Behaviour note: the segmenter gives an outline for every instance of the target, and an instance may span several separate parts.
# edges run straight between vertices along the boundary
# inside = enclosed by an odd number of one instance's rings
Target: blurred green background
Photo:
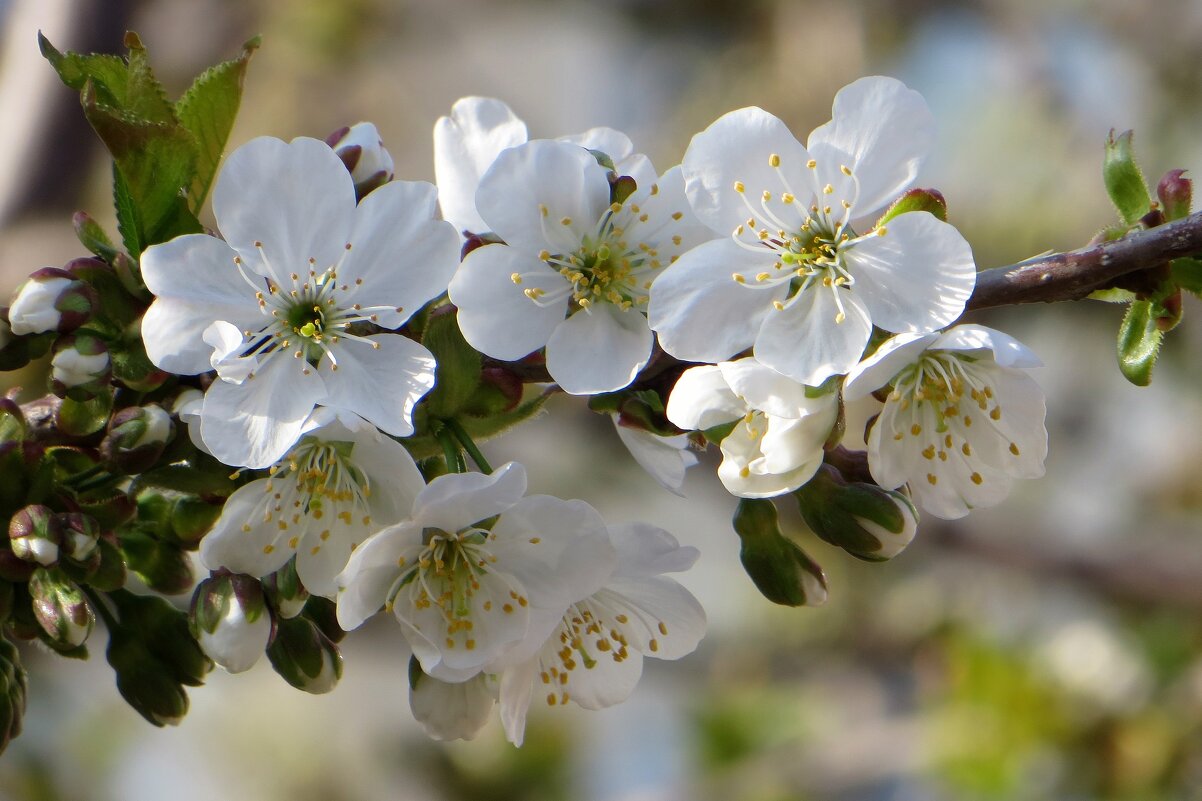
[[[782,609],[761,600],[742,573],[728,520],[735,504],[714,479],[712,457],[693,470],[682,500],[657,490],[625,454],[608,421],[561,397],[547,415],[487,448],[494,463],[518,458],[530,467],[531,491],[586,499],[613,521],[643,519],[662,525],[704,554],[684,580],[709,611],[710,633],[696,654],[677,663],[648,662],[643,682],[628,703],[603,712],[535,709],[523,749],[510,749],[495,722],[474,743],[430,744],[410,720],[397,627],[380,620],[348,639],[344,681],[330,696],[308,697],[289,688],[264,663],[240,677],[215,672],[180,728],[155,731],[120,701],[97,644],[91,663],[69,662],[26,648],[31,693],[25,732],[0,759],[0,799],[130,801],[165,799],[640,801],[974,801],[978,799],[1185,801],[1202,798],[1202,406],[1198,370],[1202,338],[1192,298],[1148,389],[1131,388],[1114,367],[1114,338],[1122,310],[1097,303],[1004,310],[974,317],[1021,337],[1047,362],[1036,376],[1049,395],[1047,479],[1019,484],[1009,502],[953,524],[925,519],[915,544],[890,564],[860,564],[814,539],[787,507],[785,520],[828,573],[832,600],[821,609]],[[1114,217],[1100,185],[1101,147],[1109,128],[1135,128],[1138,153],[1151,181],[1168,168],[1202,168],[1202,4],[1195,0],[840,0],[520,0],[10,0],[0,3],[0,293],[7,295],[25,273],[79,255],[68,215],[80,208],[109,223],[108,168],[68,91],[37,56],[39,27],[61,48],[119,51],[122,30],[138,30],[169,89],[181,92],[193,75],[261,33],[232,147],[260,134],[320,136],[364,118],[376,122],[403,178],[432,179],[431,126],[463,94],[506,99],[537,136],[556,136],[603,124],[625,130],[662,170],[679,160],[691,136],[727,110],[756,103],[785,119],[800,138],[827,119],[834,91],[863,74],[893,74],[926,95],[941,125],[941,144],[920,183],[942,190],[982,269],[1081,245]],[[38,394],[44,379],[35,372],[3,378]],[[871,408],[853,408],[849,428],[853,442]]]

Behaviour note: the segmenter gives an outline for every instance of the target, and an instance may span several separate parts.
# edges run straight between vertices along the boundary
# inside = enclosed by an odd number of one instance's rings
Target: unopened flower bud
[[[99,544],[100,530],[95,520],[86,514],[75,512],[57,515],[60,526],[63,548],[69,558],[77,562],[84,563],[99,555]]]
[[[192,599],[189,622],[193,634],[207,656],[230,673],[242,672],[253,666],[263,653],[271,633],[272,623],[259,581],[248,575],[227,573],[210,577],[198,585]]]
[[[174,432],[174,425],[169,414],[157,405],[124,408],[113,415],[108,432],[100,446],[101,453],[116,469],[128,473],[140,473],[150,468],[158,459]]]
[[[763,596],[774,603],[790,606],[817,606],[825,603],[828,595],[825,576],[821,568],[795,543],[780,532],[776,508],[771,500],[741,499],[733,521],[735,530],[741,539],[740,559],[746,571]]]
[[[361,198],[371,191],[392,179],[394,168],[393,159],[384,146],[378,131],[372,123],[362,122],[350,127],[345,127],[333,133],[327,140],[350,172],[355,185],[357,196]]]
[[[25,561],[45,566],[53,566],[58,562],[62,540],[61,524],[57,515],[46,506],[36,504],[27,506],[12,516],[9,526],[9,534],[12,551],[17,557]]]
[[[159,660],[146,646],[134,630],[121,627],[110,633],[110,640],[106,655],[116,674],[116,685],[123,699],[149,722],[156,726],[177,725],[186,714],[189,704],[187,694],[168,665]]]
[[[18,290],[9,311],[9,323],[12,333],[18,335],[36,334],[54,331],[64,333],[74,330],[89,320],[98,302],[96,293],[91,287],[60,268],[48,267],[34,272]]]
[[[56,343],[55,354],[52,359],[51,390],[59,397],[82,401],[90,400],[108,387],[111,370],[111,361],[105,342],[98,337],[87,334],[76,334],[62,338]]]
[[[296,558],[292,557],[283,567],[263,579],[263,589],[274,605],[279,616],[283,618],[293,618],[300,614],[305,607],[310,595],[298,576],[296,569]]]
[[[28,586],[36,619],[52,643],[65,649],[77,648],[85,643],[95,626],[95,615],[81,588],[58,568],[37,568],[31,577]]]
[[[1184,177],[1185,169],[1174,169],[1166,172],[1157,185],[1157,193],[1166,220],[1171,221],[1188,216],[1191,210],[1192,200],[1192,180]]]
[[[874,484],[862,482],[847,482],[832,465],[822,465],[811,481],[795,492],[802,515],[807,525],[822,539],[845,550],[853,556],[868,561],[883,561],[893,558],[912,541],[917,531],[918,515],[916,508],[907,496],[897,490],[886,490]]]
[[[327,638],[315,624],[302,615],[294,618],[277,621],[276,634],[266,652],[275,671],[292,686],[309,693],[318,694],[328,692],[335,687],[342,674],[342,658],[337,646]]]

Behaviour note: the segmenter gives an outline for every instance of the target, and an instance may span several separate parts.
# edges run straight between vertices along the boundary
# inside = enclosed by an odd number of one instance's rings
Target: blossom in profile
[[[611,417],[620,440],[640,467],[661,486],[674,494],[683,497],[683,486],[687,470],[698,462],[698,456],[689,449],[688,435],[662,436],[640,427],[624,424],[621,414],[615,413]]]
[[[868,437],[869,468],[876,483],[889,490],[908,483],[915,499],[929,513],[948,520],[962,517],[972,509],[996,505],[1008,495],[1014,479],[1042,477],[1047,449],[1044,394],[1024,368],[1042,366],[1038,358],[1020,342],[1001,332],[978,325],[959,325],[943,333],[903,334],[893,337],[849,373],[844,386],[845,399],[856,400],[880,388],[889,387],[884,406]]]
[[[839,405],[837,393],[812,390],[750,358],[690,368],[681,375],[673,389],[665,411],[674,425],[686,430],[704,430],[734,423],[730,431],[719,442],[723,458],[717,474],[727,490],[738,497],[767,498],[795,490],[811,478],[823,460],[824,446],[835,423]]]
[[[335,581],[356,546],[378,530],[405,518],[425,484],[414,462],[404,447],[358,417],[319,407],[307,423],[297,444],[270,469],[270,475],[240,486],[227,501],[217,522],[201,541],[201,559],[211,570],[221,568],[258,577],[275,572],[295,556],[297,573],[308,592],[333,598],[337,589]]]
[[[525,496],[526,474],[521,464],[508,463],[489,475],[476,473],[440,475],[421,491],[405,519],[378,532],[356,549],[338,580],[337,617],[342,629],[352,630],[383,607],[394,615],[423,672],[445,682],[460,683],[491,669],[513,650],[538,648],[568,604],[599,589],[611,573],[616,558],[600,515],[586,503],[545,496]]]
[[[759,361],[801,383],[814,385],[851,369],[862,355],[873,326],[897,333],[935,331],[960,316],[975,283],[975,267],[969,245],[955,228],[925,211],[907,211],[876,225],[880,213],[912,185],[934,142],[934,120],[922,96],[892,78],[868,77],[844,87],[835,98],[832,120],[813,131],[804,147],[778,118],[756,107],[729,112],[693,138],[682,163],[688,199],[697,217],[721,237],[685,253],[657,279],[650,293],[649,320],[665,351],[683,360],[715,363],[752,347]]]
[[[683,252],[711,235],[691,217],[679,168],[671,169],[657,180],[637,185],[629,196],[614,200],[609,171],[588,148],[560,141],[538,140],[504,150],[481,180],[475,204],[488,229],[504,241],[471,250],[448,287],[465,339],[478,350],[499,360],[517,360],[545,346],[548,373],[570,394],[596,394],[626,387],[650,358],[654,339],[645,317],[650,289],[657,276]]]
[[[296,441],[315,405],[344,409],[399,437],[412,433],[412,408],[434,384],[434,357],[418,343],[384,330],[399,328],[426,303],[443,292],[458,262],[459,240],[451,225],[437,218],[436,189],[428,183],[392,181],[370,193],[357,206],[352,176],[328,144],[302,137],[289,143],[263,136],[229,155],[213,191],[213,211],[224,239],[201,234],[186,235],[147,249],[141,258],[142,276],[156,298],[143,319],[142,332],[148,356],[161,369],[184,376],[215,370],[219,377],[206,392],[201,412],[201,436],[213,455],[227,464],[261,469],[278,461]]]

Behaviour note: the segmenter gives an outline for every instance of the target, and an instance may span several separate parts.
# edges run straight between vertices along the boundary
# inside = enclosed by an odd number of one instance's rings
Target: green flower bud
[[[58,515],[62,537],[62,544],[67,556],[76,562],[85,563],[95,558],[99,561],[99,545],[100,529],[95,520],[89,516],[82,513],[75,512]]]
[[[33,610],[39,624],[54,645],[67,649],[79,648],[88,639],[95,625],[95,614],[81,588],[58,568],[37,568],[31,577],[28,585],[33,604]]]
[[[884,561],[892,558],[902,551],[913,539],[917,530],[918,513],[910,499],[900,492],[884,489],[874,484],[862,482],[847,482],[835,467],[823,464],[810,481],[794,493],[805,522],[819,537],[858,558],[868,561]]]
[[[46,506],[34,504],[21,509],[11,518],[9,526],[9,537],[13,554],[25,561],[45,566],[53,566],[58,562],[62,540],[61,524],[56,514]]]
[[[1190,214],[1192,202],[1192,180],[1182,177],[1186,171],[1180,168],[1167,171],[1157,184],[1157,193],[1166,220],[1171,221],[1183,218]]]
[[[98,298],[94,289],[65,270],[54,267],[47,267],[34,272],[18,290],[10,307],[8,316],[11,333],[20,336],[50,332],[65,333],[75,330],[87,322],[98,305]]]
[[[932,189],[915,188],[906,192],[895,201],[875,224],[874,229],[884,225],[901,214],[917,211],[927,211],[941,221],[947,222],[947,206],[945,198],[939,191]]]
[[[152,589],[163,594],[174,595],[188,591],[195,585],[191,560],[178,544],[160,538],[140,527],[132,527],[120,533],[120,543],[128,568]]]
[[[171,531],[183,546],[190,549],[197,547],[201,539],[213,526],[221,514],[223,507],[220,502],[213,503],[193,495],[185,495],[176,499],[171,508],[170,517]]]
[[[764,597],[775,603],[788,606],[821,605],[825,603],[828,595],[825,577],[820,567],[795,543],[780,532],[776,508],[771,500],[741,499],[734,517],[734,527],[741,540],[740,559],[748,575]]]
[[[1121,218],[1128,225],[1134,225],[1149,211],[1151,202],[1142,172],[1136,163],[1133,146],[1133,131],[1127,131],[1116,137],[1112,129],[1106,141],[1103,168],[1103,176],[1105,187]]]
[[[310,595],[298,576],[296,569],[296,557],[294,556],[280,569],[266,577],[262,582],[264,591],[281,618],[293,618],[300,614],[305,607]]]
[[[59,397],[82,401],[89,400],[108,390],[111,371],[111,361],[104,341],[93,335],[81,333],[60,338],[55,346],[55,352],[51,364],[51,391]]]
[[[0,751],[4,750],[10,741],[20,734],[26,705],[27,675],[20,661],[20,656],[16,646],[0,635]]]
[[[126,473],[140,473],[150,468],[156,462],[174,433],[174,425],[168,412],[156,405],[124,408],[113,415],[108,432],[100,446],[101,455],[111,463],[116,470]]]
[[[295,688],[314,694],[330,692],[336,685],[342,674],[342,658],[337,646],[324,635],[318,626],[302,615],[294,618],[278,620],[276,633],[267,650],[268,657],[275,671]]]
[[[272,622],[259,581],[249,575],[224,573],[212,576],[198,585],[192,599],[189,620],[191,632],[207,656],[230,673],[242,672],[253,666],[264,652],[272,629]]]

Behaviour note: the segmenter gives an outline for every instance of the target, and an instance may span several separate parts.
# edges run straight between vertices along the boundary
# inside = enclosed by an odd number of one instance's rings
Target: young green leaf
[[[212,184],[240,103],[246,69],[251,57],[260,44],[259,36],[245,43],[240,57],[212,67],[198,77],[176,105],[175,110],[181,123],[194,137],[198,145],[198,155],[194,177],[188,191],[189,205],[194,213],[198,213]]]
[[[1116,138],[1112,129],[1106,141],[1103,168],[1103,177],[1106,189],[1122,220],[1128,225],[1135,225],[1150,210],[1151,200],[1143,175],[1136,162],[1133,147],[1133,131],[1127,131]]]
[[[1120,326],[1117,346],[1117,350],[1120,369],[1125,377],[1132,383],[1138,386],[1147,386],[1150,382],[1152,372],[1165,334],[1157,327],[1157,322],[1151,301],[1143,300],[1132,302]]]

